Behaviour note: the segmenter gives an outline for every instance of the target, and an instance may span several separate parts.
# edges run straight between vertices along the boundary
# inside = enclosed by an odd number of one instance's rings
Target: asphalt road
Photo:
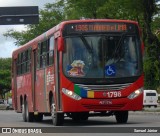
[[[45,127],[49,127],[49,130],[54,129],[54,130],[58,129],[57,130],[61,129],[63,133],[57,133],[60,132],[56,130],[56,136],[71,136],[75,134],[78,129],[78,134],[77,132],[76,136],[80,135],[84,135],[84,134],[80,134],[81,130],[86,135],[89,136],[102,136],[100,135],[109,136],[117,135],[120,136],[127,136],[128,131],[125,132],[125,128],[127,131],[128,129],[133,130],[133,133],[129,133],[128,135],[133,136],[138,135],[150,136],[150,135],[154,136],[158,136],[159,134],[160,133],[140,133],[142,132],[136,133],[136,129],[142,129],[148,131],[148,129],[152,129],[152,128],[156,130],[158,126],[158,132],[160,131],[160,113],[158,112],[130,112],[128,122],[127,124],[117,124],[114,116],[108,117],[89,117],[89,121],[83,121],[75,122],[70,119],[71,118],[66,118],[63,127],[54,127],[52,124],[51,117],[44,117],[44,118],[43,122],[36,123],[36,122],[29,123],[23,122],[21,114],[14,111],[4,111],[0,110],[0,127],[4,128],[17,127],[34,127],[41,127],[39,128]],[[111,130],[111,133],[107,133],[103,130],[105,129],[109,131],[110,132]],[[55,134],[55,133],[49,134],[46,135],[51,135]],[[104,133],[99,132],[102,130]],[[119,135],[118,131],[119,132],[121,133]],[[121,131],[120,129],[122,129],[122,133]],[[84,132],[87,131],[87,133]],[[73,129],[73,134],[72,132]],[[94,134],[89,134],[92,133]],[[27,134],[30,135],[32,134]]]

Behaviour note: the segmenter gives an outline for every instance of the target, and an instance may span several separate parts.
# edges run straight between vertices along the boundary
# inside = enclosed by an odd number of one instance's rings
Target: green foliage
[[[68,19],[79,19],[83,17],[86,18],[104,18],[104,16],[101,16],[99,13],[99,8],[106,4],[106,2],[109,0],[90,0],[92,1],[86,0],[66,0],[66,3],[67,7],[66,5],[65,10],[67,18]]]
[[[141,0],[133,0],[135,1],[127,0],[108,0],[100,9],[100,14],[105,14],[106,18],[120,19],[124,19],[137,20],[137,22],[142,14],[142,7],[141,9],[142,4]],[[137,4],[138,2],[138,6]]]
[[[133,0],[135,1],[127,0],[91,0],[93,1],[85,0],[78,1],[76,0],[66,0],[67,5],[65,9],[67,19],[80,19],[81,17],[88,18],[106,18],[119,19],[123,19],[140,20],[141,17],[143,12],[142,11],[142,1],[140,0]],[[138,6],[137,4],[138,2]]]
[[[0,70],[10,70],[11,68],[11,58],[0,58]]]
[[[0,59],[0,90],[5,89],[9,89],[10,91],[11,87],[11,59],[9,58],[3,58],[5,59],[1,58]]]
[[[9,91],[10,89],[11,91],[11,58],[0,58],[0,95],[4,94],[3,93],[3,91],[4,89]]]
[[[160,20],[160,16],[156,16],[153,21],[151,27],[152,25],[152,30],[157,36],[157,37],[159,40],[160,42],[160,22],[159,24]]]
[[[159,62],[153,58],[148,58],[144,61],[144,65],[145,81],[145,88],[153,89],[157,89],[157,86],[160,82],[160,75],[159,66]]]
[[[145,53],[146,53],[145,56],[144,64],[145,80],[145,87],[151,89],[157,89],[160,85],[160,60],[159,62],[160,58],[160,52],[159,41],[158,43],[154,41],[153,43],[148,45],[149,44],[146,44]]]
[[[11,98],[12,98],[12,93],[11,92],[7,92],[6,94],[5,92],[4,99],[8,100],[6,99]]]

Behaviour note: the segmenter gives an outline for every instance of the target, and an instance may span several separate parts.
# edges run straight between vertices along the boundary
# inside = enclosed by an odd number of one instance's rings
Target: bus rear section
[[[144,90],[143,101],[143,106],[146,107],[151,107],[152,106],[157,107],[158,105],[158,94],[156,90]]]

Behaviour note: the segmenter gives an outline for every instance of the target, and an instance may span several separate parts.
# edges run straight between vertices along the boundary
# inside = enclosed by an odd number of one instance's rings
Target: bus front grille
[[[121,90],[122,90],[126,88],[132,84],[133,83],[128,83],[124,84],[120,84],[106,85],[89,85],[77,84],[75,84],[81,88],[84,88],[86,90],[90,90],[99,91],[103,90],[110,91],[114,90],[114,91],[118,90],[116,91]]]

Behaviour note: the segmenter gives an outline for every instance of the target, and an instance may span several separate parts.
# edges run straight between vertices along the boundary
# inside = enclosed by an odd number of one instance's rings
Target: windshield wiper
[[[92,49],[87,41],[84,36],[80,35],[80,37],[86,48],[91,55],[93,53],[93,49]]]
[[[117,55],[120,48],[122,44],[122,41],[124,37],[126,34],[127,33],[123,33],[121,36],[121,37],[117,45],[115,50],[114,51],[113,55],[112,56],[107,62],[108,62],[108,61],[113,59],[114,60],[113,63],[117,60],[115,59],[114,59],[116,55]],[[121,59],[121,56],[119,54],[119,59],[118,57],[117,62]]]
[[[91,46],[82,34],[80,37],[87,50],[91,56],[91,63],[92,67],[96,67],[96,62],[95,58],[97,57],[95,53],[94,52],[93,45],[92,44],[92,40],[91,42]]]

